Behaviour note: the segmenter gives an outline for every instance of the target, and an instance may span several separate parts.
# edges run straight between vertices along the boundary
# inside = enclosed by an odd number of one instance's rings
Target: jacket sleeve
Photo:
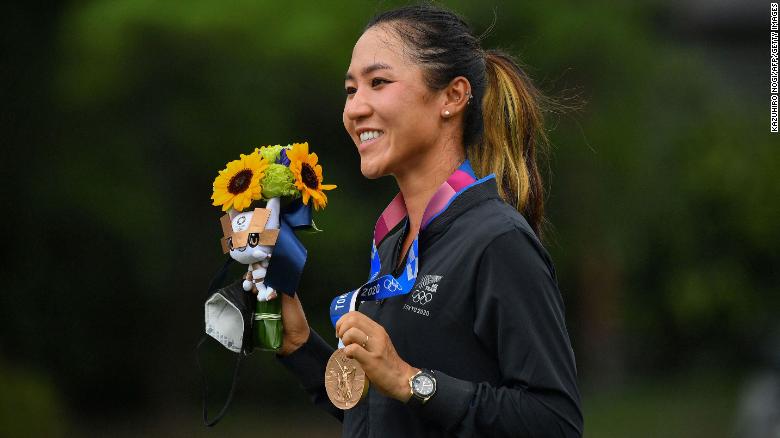
[[[310,336],[304,344],[292,353],[286,356],[276,355],[277,360],[281,363],[294,375],[300,380],[302,388],[308,393],[312,402],[318,407],[326,411],[340,421],[343,421],[343,412],[331,403],[326,392],[324,379],[327,362],[334,351],[333,347],[326,343],[314,329],[310,328]]]
[[[576,380],[576,366],[565,323],[563,302],[558,289],[553,266],[541,244],[524,230],[514,229],[499,236],[487,246],[479,263],[476,282],[474,333],[488,351],[496,357],[502,380],[495,386],[485,382],[468,382],[432,369],[437,381],[437,394],[425,404],[416,407],[422,416],[437,422],[449,432],[457,436],[582,437],[583,420]]]

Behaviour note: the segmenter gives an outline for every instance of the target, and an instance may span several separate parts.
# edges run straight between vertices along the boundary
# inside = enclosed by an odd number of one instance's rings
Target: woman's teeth
[[[367,142],[365,141],[371,140],[380,136],[383,135],[383,131],[367,131],[360,134],[360,138],[361,142]]]

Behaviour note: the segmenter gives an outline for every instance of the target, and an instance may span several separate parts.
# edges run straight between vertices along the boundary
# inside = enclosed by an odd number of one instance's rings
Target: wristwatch
[[[409,381],[411,396],[409,402],[416,404],[424,404],[436,393],[436,380],[433,375],[432,371],[423,369],[410,378]]]

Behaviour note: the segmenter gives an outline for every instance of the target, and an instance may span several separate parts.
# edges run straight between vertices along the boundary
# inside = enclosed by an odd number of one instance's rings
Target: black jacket
[[[384,396],[370,386],[368,397],[351,410],[341,411],[330,403],[324,388],[324,371],[327,360],[334,349],[312,330],[309,340],[291,355],[277,358],[299,378],[314,402],[343,422],[343,437],[432,437],[455,436],[574,437],[582,435],[583,423],[576,380],[575,360],[565,325],[564,309],[551,259],[524,218],[497,195],[495,178],[466,189],[455,200],[419,234],[419,271],[416,285],[409,294],[390,298],[379,302],[365,302],[358,308],[385,328],[401,358],[414,367],[431,369],[437,381],[437,393],[423,406],[412,406]],[[408,221],[402,221],[378,246],[384,276],[397,261]]]

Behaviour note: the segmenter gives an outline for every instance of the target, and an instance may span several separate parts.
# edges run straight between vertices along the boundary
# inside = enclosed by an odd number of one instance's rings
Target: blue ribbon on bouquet
[[[282,292],[292,297],[297,290],[307,257],[307,250],[298,239],[294,231],[298,229],[307,229],[312,227],[312,215],[311,206],[304,205],[300,199],[296,199],[282,208],[280,214],[280,231],[269,262],[264,283],[275,290]]]

